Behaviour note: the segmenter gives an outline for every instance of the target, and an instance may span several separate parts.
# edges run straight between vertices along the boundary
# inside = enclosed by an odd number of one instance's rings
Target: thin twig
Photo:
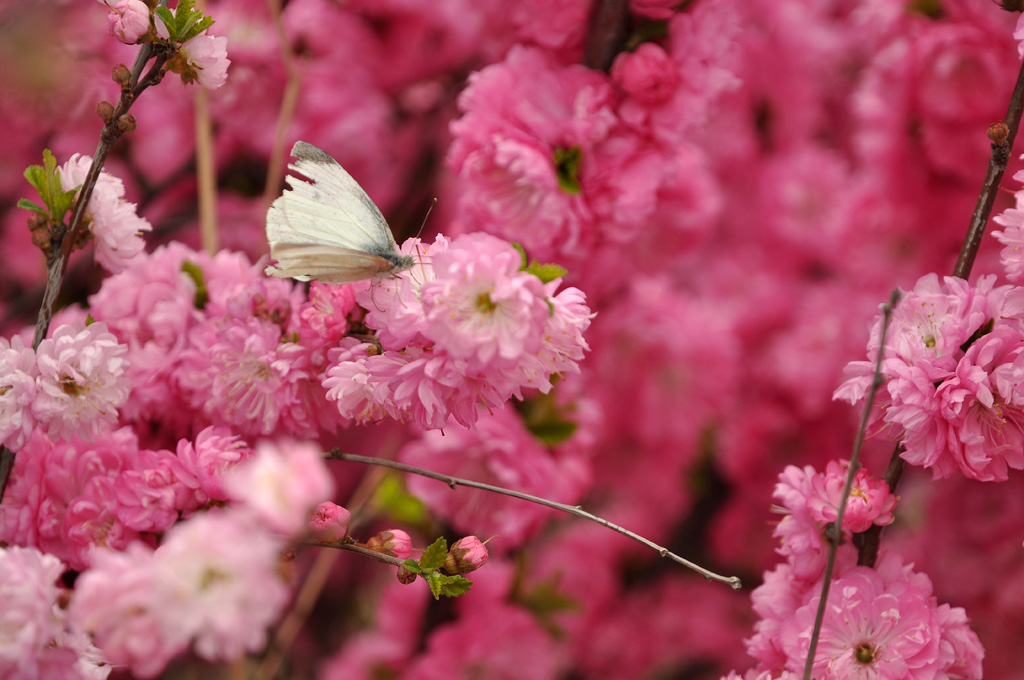
[[[198,195],[198,210],[202,250],[211,256],[215,255],[219,248],[217,217],[217,203],[216,172],[213,145],[212,123],[209,106],[209,91],[204,88],[198,88],[194,95],[196,168]]]
[[[1002,178],[1005,172],[1024,109],[1024,63],[1022,63],[1004,121],[1006,136],[1001,142],[994,141],[985,179],[978,197],[977,203],[954,270],[953,275],[965,279],[969,276],[996,198]]]
[[[730,585],[734,590],[742,587],[739,577],[726,577],[710,571],[629,530],[584,510],[579,506],[572,506],[536,496],[488,484],[451,476],[385,459],[344,453],[335,448],[325,454],[325,458],[386,467],[440,481],[454,489],[458,486],[483,490],[531,502],[595,522],[605,527],[630,538],[658,552],[662,557],[666,557],[699,573],[709,580],[714,580]]]
[[[868,392],[862,418],[852,451],[845,482],[838,507],[823,576],[823,583],[803,676],[804,680],[810,680],[818,641],[823,621],[838,549],[843,537],[842,524],[856,473],[860,467],[859,458],[874,402],[875,391],[883,384],[882,367],[887,336],[893,310],[900,297],[899,290],[894,290],[888,303],[882,306],[883,317],[879,345],[871,387]]]

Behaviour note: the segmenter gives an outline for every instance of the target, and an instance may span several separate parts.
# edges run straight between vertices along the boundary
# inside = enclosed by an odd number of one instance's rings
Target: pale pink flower
[[[1013,39],[1020,41],[1018,45],[1018,52],[1020,57],[1024,60],[1024,14],[1018,18],[1013,35]]]
[[[98,263],[111,273],[121,272],[137,257],[144,252],[145,243],[140,234],[152,230],[150,223],[136,214],[136,205],[124,200],[124,187],[121,180],[105,172],[101,172],[95,186],[87,208],[86,225],[93,236],[96,244],[95,257]],[[84,182],[92,164],[91,158],[75,154],[59,169],[62,188],[67,191],[80,187]]]
[[[276,571],[282,543],[251,519],[248,513],[214,510],[196,516],[173,527],[153,556],[153,567],[163,629],[180,628],[173,634],[193,638],[195,652],[202,658],[211,661],[237,659],[242,653],[262,650],[266,640],[266,630],[278,616],[288,599],[288,589]]]
[[[140,543],[134,543],[122,552],[105,549],[97,549],[91,557],[93,567],[82,573],[77,581],[69,613],[71,620],[77,628],[91,635],[108,663],[127,667],[136,675],[145,679],[157,676],[172,658],[187,648],[190,632],[182,625],[187,619],[176,621],[171,618],[161,591],[153,551]]]
[[[351,515],[347,509],[327,500],[316,507],[309,521],[309,528],[317,540],[328,542],[332,542],[340,540],[346,536]]]
[[[58,602],[60,591],[57,583],[65,567],[58,558],[42,553],[34,548],[0,547],[0,599],[3,603],[0,613],[0,677],[24,680],[40,677],[43,669],[54,671],[60,666],[64,666],[64,674],[45,675],[47,677],[78,678],[71,670],[77,656],[68,650],[55,648],[54,642],[63,634],[64,616]]]
[[[150,14],[148,6],[141,0],[102,0],[110,10],[108,17],[108,30],[110,34],[125,44],[134,44],[150,30]]]
[[[14,451],[19,450],[25,443],[36,424],[31,407],[37,392],[36,377],[38,373],[34,351],[24,341],[20,336],[14,336],[9,340],[0,337],[0,443]]]
[[[318,504],[331,496],[334,489],[333,480],[323,460],[321,449],[312,443],[285,442],[275,443],[264,441],[257,445],[253,456],[227,473],[222,482],[231,499],[244,505],[273,531],[288,535],[297,535],[307,527],[309,512]]]
[[[187,63],[187,75],[183,74],[182,78],[185,83],[197,82],[200,86],[210,90],[220,88],[227,80],[227,69],[231,62],[227,57],[227,37],[213,37],[204,33],[193,38],[181,46],[180,51]]]
[[[117,421],[118,409],[128,397],[130,384],[125,372],[128,367],[124,357],[128,349],[119,343],[102,322],[97,322],[84,327],[67,325],[59,327],[39,344],[36,354],[38,370],[38,389],[32,408],[34,417],[46,426],[51,436],[67,438],[75,435],[88,439],[106,429],[111,429]]]

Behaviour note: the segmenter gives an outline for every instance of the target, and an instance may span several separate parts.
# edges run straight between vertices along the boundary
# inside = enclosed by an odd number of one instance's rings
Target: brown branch
[[[590,20],[590,25],[584,48],[583,65],[592,69],[606,71],[610,68],[615,58],[625,45],[629,18],[627,0],[598,0],[594,4]]]
[[[1024,110],[1024,63],[1022,63],[1003,123],[994,125],[990,128],[990,137],[993,141],[990,159],[981,190],[953,272],[954,276],[965,279],[969,277],[998,193],[1001,181],[1005,173]],[[858,553],[858,565],[873,566],[879,550],[882,527],[873,527],[857,537]],[[900,457],[904,450],[901,445],[896,447],[886,470],[885,479],[891,491],[895,494],[905,468],[905,461]]]
[[[660,555],[670,559],[697,572],[709,580],[715,580],[729,585],[734,589],[738,589],[742,586],[739,578],[722,576],[704,568],[633,532],[584,510],[579,506],[572,506],[529,494],[488,484],[442,474],[391,460],[343,453],[337,447],[324,454],[325,458],[381,466],[437,480],[446,484],[453,490],[458,486],[483,490],[527,501],[592,521],[627,537],[655,551]]]
[[[883,319],[880,332],[879,347],[871,385],[867,395],[861,421],[851,454],[845,482],[839,503],[835,522],[830,524],[832,531],[826,531],[826,536],[829,540],[829,547],[820,598],[811,637],[803,676],[804,680],[810,680],[817,646],[823,621],[839,546],[843,537],[842,524],[856,473],[860,467],[859,457],[874,404],[875,392],[883,385],[882,367],[887,336],[893,310],[899,300],[900,292],[896,290],[891,293],[890,301],[883,306]]]

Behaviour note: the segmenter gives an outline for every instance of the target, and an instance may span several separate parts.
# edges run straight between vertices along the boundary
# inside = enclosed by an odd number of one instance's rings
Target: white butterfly
[[[290,175],[285,179],[291,188],[274,201],[268,212],[266,230],[272,257],[278,264],[265,268],[267,274],[283,278],[293,278],[303,281],[314,279],[331,284],[354,282],[400,271],[413,265],[414,258],[400,254],[390,229],[378,208],[353,178],[329,155],[313,145],[300,141],[293,146],[291,154],[299,160],[288,167],[311,179],[312,184]]]

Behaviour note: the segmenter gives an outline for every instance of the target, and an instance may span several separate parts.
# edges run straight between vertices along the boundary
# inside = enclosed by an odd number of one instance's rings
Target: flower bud
[[[325,542],[336,542],[347,536],[348,526],[352,515],[347,509],[332,502],[323,502],[315,509],[309,521],[309,527],[314,536],[319,540]]]
[[[404,566],[399,566],[397,570],[396,576],[399,582],[406,585],[413,583],[417,579],[417,574],[409,570]]]
[[[402,560],[410,558],[412,553],[410,536],[404,531],[395,529],[381,532],[367,541],[366,547],[372,550],[395,557]]]
[[[1006,141],[1009,135],[1009,129],[1005,122],[1000,121],[1000,122],[991,124],[988,129],[987,135],[994,144],[1001,147]]]
[[[123,64],[118,64],[112,68],[112,80],[116,83],[123,89],[128,87],[130,82],[131,73],[127,66]]]
[[[488,560],[488,552],[483,542],[475,536],[468,536],[460,539],[454,543],[449,551],[444,564],[444,570],[450,574],[462,574],[469,573],[483,566]]]
[[[114,106],[109,102],[104,100],[99,102],[96,107],[96,111],[97,113],[105,123],[109,123],[112,119],[114,111]]]
[[[135,44],[148,33],[150,26],[150,15],[148,6],[141,0],[118,0],[112,4],[110,0],[105,3],[111,10],[108,15],[108,31],[121,42],[127,44]]]
[[[118,127],[121,132],[126,133],[133,132],[137,126],[137,122],[134,116],[130,114],[125,114],[118,118]]]

